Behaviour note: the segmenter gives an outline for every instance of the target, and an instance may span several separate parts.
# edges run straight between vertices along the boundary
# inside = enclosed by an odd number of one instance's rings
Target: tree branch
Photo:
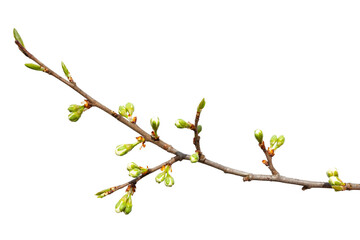
[[[120,185],[110,188],[106,195],[110,194],[129,185],[134,185],[142,179],[147,176],[158,170],[163,166],[173,164],[184,159],[188,160],[190,159],[190,155],[180,152],[169,144],[161,140],[154,140],[151,135],[146,132],[136,124],[129,121],[120,115],[105,106],[96,100],[77,86],[75,82],[66,80],[49,68],[35,57],[26,49],[23,46],[17,39],[15,42],[23,54],[41,66],[45,72],[59,80],[80,94],[89,102],[91,106],[99,108],[142,136],[143,136],[145,140],[154,144],[166,151],[175,155],[173,158],[159,165],[149,169],[147,172],[132,180]],[[272,175],[255,174],[228,167],[212,161],[208,159],[203,155],[199,162],[222,171],[226,173],[243,177],[243,181],[264,181],[277,182],[302,186],[304,190],[312,188],[332,188],[330,184],[326,182],[320,182],[297,179],[281,176],[274,167],[272,161],[273,154],[266,149],[263,142],[260,146],[264,153],[267,159],[268,165]],[[201,153],[198,133],[198,129],[197,129],[201,111],[196,113],[194,133],[195,131],[194,143],[198,152]],[[343,190],[360,190],[360,184],[350,183],[346,183]]]

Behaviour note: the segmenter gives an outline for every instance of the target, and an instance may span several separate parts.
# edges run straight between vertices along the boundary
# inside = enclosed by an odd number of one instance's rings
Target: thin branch
[[[265,165],[269,168],[273,176],[274,175],[280,175],[278,171],[275,168],[273,164],[272,159],[274,155],[274,153],[273,152],[269,152],[269,150],[266,150],[265,144],[264,141],[260,144],[259,145],[260,147],[263,151],[266,157],[267,161],[265,161]]]
[[[160,169],[164,166],[169,165],[171,165],[179,161],[183,160],[186,156],[175,156],[169,160],[165,162],[164,162],[157,166],[149,169],[148,170],[145,174],[143,174],[138,177],[123,184],[116,186],[110,188],[106,195],[110,195],[112,193],[125,187],[129,185],[134,185],[140,181],[140,180],[154,172]]]
[[[304,190],[312,188],[332,188],[328,182],[321,182],[304,180],[292,178],[287,177],[278,175],[272,175],[254,174],[246,172],[225,166],[207,159],[202,163],[209,166],[220,170],[225,173],[239,176],[243,177],[243,181],[266,181],[277,182],[302,186]],[[346,183],[345,190],[360,190],[360,184],[350,183]]]
[[[15,41],[19,48],[24,54],[26,56],[38,64],[45,69],[44,73],[45,72],[61,81],[73,89],[89,101],[92,107],[97,107],[112,116],[116,119],[144,137],[146,141],[150,142],[158,146],[168,152],[177,155],[185,155],[171,146],[162,140],[154,140],[151,135],[146,132],[134,123],[130,122],[119,114],[111,110],[93,98],[88,94],[81,89],[75,84],[67,80],[60,76],[40,61],[35,57],[17,41]]]
[[[196,152],[197,151],[199,156],[199,160],[200,162],[204,160],[205,158],[205,157],[202,152],[200,146],[200,137],[198,131],[198,125],[200,117],[201,111],[197,111],[196,114],[194,127],[193,132],[194,130],[194,144],[196,148]]]
[[[113,192],[131,184],[135,184],[146,176],[147,176],[159,169],[166,164],[173,164],[184,159],[189,160],[191,155],[184,154],[162,140],[154,140],[151,135],[146,132],[134,123],[129,122],[129,121],[97,101],[81,89],[73,82],[68,81],[57,74],[36,58],[29,52],[16,40],[15,42],[23,54],[31,59],[42,67],[46,73],[56,78],[70,87],[84,97],[93,107],[97,107],[112,116],[116,119],[144,137],[146,141],[150,142],[170,153],[177,155],[169,160],[159,165],[148,170],[146,174],[142,175],[137,178],[120,185],[113,187]],[[220,170],[226,173],[243,177],[243,181],[268,181],[303,186],[303,190],[314,188],[331,188],[330,184],[326,182],[319,182],[297,179],[282,176],[277,172],[272,163],[272,155],[266,150],[264,145],[261,147],[264,152],[268,162],[272,175],[254,174],[231,168],[212,161],[204,157],[201,163]],[[350,183],[346,183],[344,190],[360,190],[360,184]],[[199,120],[200,114],[197,114],[195,121],[195,139],[198,139],[197,124]],[[196,145],[197,150],[200,150],[200,145],[198,142]]]

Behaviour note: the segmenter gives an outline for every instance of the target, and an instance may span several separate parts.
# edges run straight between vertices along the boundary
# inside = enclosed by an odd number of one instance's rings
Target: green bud
[[[162,172],[158,174],[155,178],[155,179],[157,183],[162,183],[160,182],[164,181],[166,173],[164,172]]]
[[[178,119],[175,123],[175,126],[178,128],[190,128],[190,124],[189,124],[182,119]]]
[[[68,115],[68,119],[73,122],[77,122],[81,116],[82,115],[82,111],[75,111],[77,112],[73,112]]]
[[[276,144],[277,140],[277,136],[275,135],[273,135],[270,140],[270,146],[271,148]]]
[[[125,155],[126,154],[134,148],[137,144],[120,144],[122,145],[118,145],[115,150],[116,155],[121,156]]]
[[[81,111],[81,112],[83,111],[85,107],[83,105],[79,105],[73,104],[68,107],[68,111],[71,112]]]
[[[148,168],[140,167],[141,174],[144,174],[148,172]]]
[[[199,125],[198,124],[197,129],[198,134],[202,131],[202,127],[203,126]]]
[[[329,179],[329,184],[333,186],[341,186],[345,185],[338,177],[334,176],[330,176]]]
[[[126,203],[126,207],[124,211],[124,212],[126,215],[130,213],[132,209],[132,200],[131,195],[130,193],[128,199]]]
[[[129,195],[127,192],[118,202],[115,207],[115,211],[118,213],[119,213],[125,210],[127,201],[129,196]]]
[[[68,79],[71,79],[71,76],[66,66],[63,62],[61,62],[62,68],[65,75]]]
[[[198,106],[197,111],[197,112],[201,112],[202,110],[205,106],[205,99],[203,98]]]
[[[128,171],[133,170],[131,169],[139,168],[139,167],[136,163],[132,162],[130,163],[128,163],[127,168]]]
[[[329,179],[329,183],[335,191],[343,191],[344,189],[345,183],[342,182],[338,177],[334,176],[330,176]]]
[[[125,106],[126,109],[130,117],[131,115],[132,117],[132,115],[134,111],[134,105],[131,103],[127,103]]]
[[[124,106],[120,106],[118,111],[120,115],[126,118],[128,118],[127,111],[125,107]]]
[[[43,71],[43,68],[40,66],[36,64],[30,63],[26,63],[25,66],[31,69],[38,71]]]
[[[138,168],[135,168],[129,171],[129,176],[132,176],[130,177],[136,178],[141,175],[142,171]]]
[[[285,137],[282,135],[278,137],[276,144],[275,150],[282,146],[283,145],[285,141]]]
[[[168,187],[172,187],[174,184],[174,178],[168,173],[166,177],[165,178],[165,185]]]
[[[151,126],[155,133],[156,133],[159,127],[160,123],[159,119],[158,117],[154,117],[150,119],[150,122]]]
[[[254,134],[256,139],[259,143],[260,145],[263,141],[263,134],[262,130],[258,129],[254,131]]]
[[[195,153],[190,156],[190,161],[193,163],[195,163],[199,161],[199,157],[198,153]]]
[[[338,177],[338,172],[336,168],[332,168],[334,169],[329,169],[326,173],[328,177],[332,177],[333,176]]]
[[[332,186],[332,187],[336,192],[341,191],[345,190],[344,189],[344,187],[342,186]]]
[[[106,189],[99,192],[95,194],[98,198],[102,198],[106,196],[107,195],[109,194],[106,194],[110,191],[110,187],[109,189]]]
[[[84,106],[72,104],[72,105],[69,106],[68,111],[71,112],[68,116],[69,120],[73,122],[74,122],[78,121],[82,114],[85,108]]]
[[[15,40],[16,40],[25,48],[23,41],[21,37],[15,28],[13,29],[13,33]]]

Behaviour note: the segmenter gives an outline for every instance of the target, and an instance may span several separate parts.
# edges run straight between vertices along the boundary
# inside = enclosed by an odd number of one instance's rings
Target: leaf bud
[[[66,66],[63,62],[61,62],[62,68],[65,75],[71,82],[72,80],[72,78],[69,71],[68,70]]]
[[[73,104],[69,106],[68,109],[69,112],[83,111],[85,107],[83,105],[79,105]]]
[[[197,129],[198,134],[202,131],[202,127],[203,126],[199,125],[198,124]]]
[[[128,163],[127,168],[128,171],[133,170],[131,169],[139,168],[139,167],[136,163],[132,162],[130,163]]]
[[[333,169],[329,169],[326,173],[328,177],[332,177],[333,176],[338,177],[338,172],[336,168],[331,168]]]
[[[126,205],[126,206],[124,210],[124,212],[127,216],[132,210],[132,198],[130,194],[127,200]]]
[[[147,168],[141,167],[139,168],[141,172],[141,174],[143,174],[147,173],[149,169]]]
[[[175,123],[175,126],[178,128],[190,128],[190,124],[186,122],[182,119],[178,119]]]
[[[259,144],[261,144],[263,141],[263,134],[262,130],[258,129],[254,131],[254,133],[255,137]]]
[[[140,176],[142,172],[139,168],[135,168],[129,171],[129,176],[134,177],[132,178],[136,178]]]
[[[115,150],[116,155],[121,156],[122,156],[126,154],[133,149],[136,144],[120,144],[122,145],[118,145]]]
[[[156,133],[159,127],[160,123],[159,119],[158,117],[154,117],[150,119],[150,122],[151,126],[155,133]]]
[[[162,172],[158,174],[155,178],[155,179],[157,183],[162,183],[160,182],[164,181],[166,173],[164,172]]]
[[[205,106],[205,99],[203,98],[199,104],[197,110],[197,112],[201,112],[202,110]]]
[[[174,178],[168,173],[166,177],[165,178],[165,185],[168,187],[172,187],[174,184]]]
[[[329,184],[333,186],[341,186],[345,185],[339,178],[335,176],[331,176],[330,178],[329,176]]]
[[[73,112],[68,115],[68,119],[73,122],[77,122],[81,116],[82,115],[82,111],[75,111],[77,112]]]
[[[277,149],[283,145],[285,141],[285,137],[282,135],[278,137],[276,144],[275,149]]]
[[[115,206],[115,210],[118,214],[119,213],[125,210],[127,201],[129,196],[129,195],[127,192],[118,202]]]
[[[120,115],[126,118],[128,118],[127,111],[125,107],[124,106],[120,106],[118,112]]]
[[[30,63],[26,63],[25,66],[31,69],[38,71],[43,71],[44,69],[40,66],[36,64]]]
[[[134,111],[134,105],[132,103],[127,103],[125,106],[126,110],[127,110],[129,118],[131,115],[132,117],[132,115]]]
[[[277,136],[275,135],[273,135],[270,140],[270,146],[271,148],[276,144],[277,140]]]
[[[106,196],[107,195],[108,195],[109,190],[110,192],[110,187],[109,189],[106,189],[99,192],[95,194],[98,198],[102,198]]]
[[[15,28],[13,29],[13,33],[15,40],[16,40],[25,48],[23,41],[21,37]]]
[[[195,153],[191,155],[190,158],[191,163],[195,163],[199,161],[199,157],[198,153]]]

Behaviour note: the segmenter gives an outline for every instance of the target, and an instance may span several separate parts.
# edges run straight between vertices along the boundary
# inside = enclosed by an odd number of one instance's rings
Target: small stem
[[[193,128],[194,134],[194,144],[196,148],[196,152],[197,152],[199,156],[199,160],[200,162],[204,160],[205,158],[206,157],[202,154],[200,144],[200,137],[198,131],[198,124],[200,117],[200,113],[202,112],[197,111],[195,119],[194,130]]]
[[[176,156],[167,161],[162,163],[162,164],[155,166],[157,167],[149,168],[148,171],[144,174],[143,174],[138,177],[123,184],[110,188],[110,190],[107,195],[109,195],[114,192],[125,187],[129,185],[134,185],[138,183],[141,179],[162,168],[162,166],[171,165],[175,163],[176,162],[183,160],[185,157],[186,156]]]
[[[272,174],[272,175],[277,176],[279,176],[280,175],[278,171],[275,168],[272,161],[272,156],[266,148],[264,142],[260,143],[262,144],[259,144],[260,147],[264,153],[266,157],[268,164],[267,166],[270,170]]]

